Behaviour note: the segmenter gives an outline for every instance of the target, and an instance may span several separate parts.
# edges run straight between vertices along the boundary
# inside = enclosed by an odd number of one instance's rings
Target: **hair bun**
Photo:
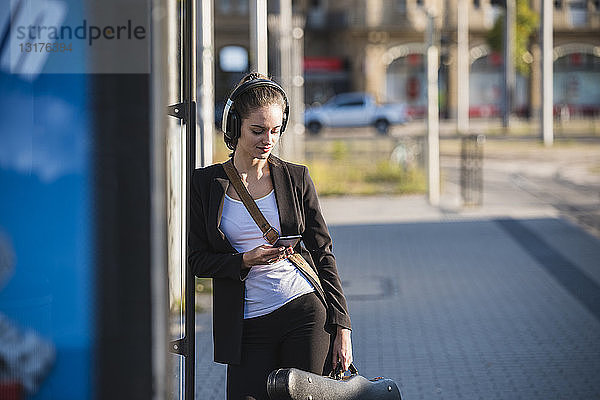
[[[243,83],[254,80],[260,79],[264,79],[271,80],[267,76],[258,72],[250,72],[244,77],[240,83],[240,84]]]

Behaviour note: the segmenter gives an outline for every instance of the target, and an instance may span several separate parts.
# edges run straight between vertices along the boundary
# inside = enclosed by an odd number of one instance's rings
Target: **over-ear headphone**
[[[221,127],[227,139],[231,142],[235,142],[241,136],[241,117],[235,108],[235,101],[244,93],[258,87],[269,87],[275,89],[281,93],[285,102],[285,108],[283,114],[282,126],[280,132],[283,133],[286,127],[289,113],[289,103],[284,89],[274,81],[267,79],[252,79],[237,87],[229,97],[224,107],[222,123]]]

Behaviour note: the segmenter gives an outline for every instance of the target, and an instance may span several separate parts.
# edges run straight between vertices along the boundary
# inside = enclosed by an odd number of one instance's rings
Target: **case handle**
[[[330,373],[329,377],[336,380],[341,380],[344,376],[344,371],[342,371],[342,363],[338,361],[338,362],[335,369]],[[358,371],[356,367],[355,367],[353,363],[352,362],[349,366],[347,371],[350,372],[350,376],[358,375]]]

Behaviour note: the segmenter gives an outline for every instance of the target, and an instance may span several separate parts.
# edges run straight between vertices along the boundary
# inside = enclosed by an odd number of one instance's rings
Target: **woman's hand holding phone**
[[[286,257],[285,252],[286,248],[282,246],[278,247],[268,244],[263,244],[243,254],[243,261],[246,267],[251,267],[257,265],[263,265],[272,263],[280,260]]]
[[[295,235],[291,236],[281,236],[274,245],[266,244],[261,245],[243,254],[243,261],[246,267],[251,267],[257,265],[262,265],[271,264],[286,258],[294,252],[293,248],[301,239],[301,235]]]

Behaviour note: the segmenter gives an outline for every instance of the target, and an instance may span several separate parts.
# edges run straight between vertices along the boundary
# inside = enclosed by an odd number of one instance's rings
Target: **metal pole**
[[[184,193],[182,187],[186,169],[182,165],[183,152],[181,151],[184,141],[181,122],[168,117],[165,134],[167,165],[166,181],[168,198],[167,205],[167,224],[168,246],[167,255],[169,308],[176,303],[183,304],[184,294],[183,286],[185,279],[185,263],[182,262],[184,255],[181,251],[184,247],[182,238],[185,233],[183,225],[184,217],[182,207]],[[165,104],[178,103],[183,96],[181,81],[181,58],[178,54],[182,44],[182,7],[181,3],[168,0],[163,0],[166,4],[167,33],[166,54],[162,58],[167,64],[167,76],[161,79],[166,81],[167,89]],[[178,357],[177,362],[169,363],[168,372],[170,376],[177,375],[179,379],[167,379],[167,393],[173,393],[175,388],[183,388],[185,364],[184,357]],[[184,333],[180,327],[179,332],[180,337],[184,337]],[[183,324],[182,309],[180,319]],[[171,351],[181,355],[179,352],[174,352],[171,345]],[[169,361],[174,360],[170,356]]]
[[[153,382],[154,386],[153,395],[153,400],[166,400],[171,388],[170,382],[166,344],[169,340],[168,333],[169,309],[168,276],[167,236],[166,209],[167,205],[166,182],[166,139],[167,121],[164,114],[164,106],[167,101],[169,83],[167,78],[169,71],[167,56],[169,49],[169,26],[172,21],[168,17],[167,0],[153,0],[152,7],[153,11],[152,60],[154,68],[151,84],[152,86],[151,190],[151,274],[152,346]]]
[[[201,62],[200,69],[201,82],[199,90],[201,94],[200,126],[201,130],[199,148],[196,153],[201,155],[197,166],[206,166],[212,164],[214,125],[214,79],[213,74],[214,62],[213,39],[214,16],[213,11],[213,0],[203,0],[201,3],[201,11],[200,15],[201,27]]]
[[[305,156],[304,147],[304,122],[303,118],[304,112],[304,88],[303,67],[304,45],[304,17],[297,15],[292,18],[293,23],[292,38],[292,47],[291,80],[292,90],[290,94],[290,120],[293,124],[289,127],[290,131],[287,133],[294,136],[295,150],[293,161],[303,161]]]
[[[542,23],[541,27],[542,51],[542,124],[541,122],[543,143],[547,146],[552,146],[553,142],[553,4],[552,0],[542,0]]]
[[[185,274],[184,305],[184,336],[177,340],[170,342],[170,351],[184,357],[184,400],[194,400],[195,386],[195,277],[187,263],[187,248],[185,244],[190,230],[190,200],[192,175],[196,165],[197,156],[196,151],[197,114],[196,89],[196,37],[197,33],[196,24],[196,0],[184,0],[183,5],[181,58],[182,70],[182,99],[180,103],[168,106],[168,114],[182,120],[185,125],[185,140],[180,141],[185,144],[185,155],[182,161],[182,174],[185,200],[182,206],[182,226],[185,226],[181,246],[181,262],[184,267]]]
[[[268,55],[267,50],[268,46],[267,27],[267,4],[266,0],[249,0],[250,4],[250,36],[251,58],[252,69],[260,73],[267,75],[268,73]]]
[[[504,79],[503,108],[503,127],[510,127],[510,116],[512,107],[515,85],[515,67],[514,63],[515,45],[515,36],[516,0],[506,0],[506,8],[504,30]]]
[[[289,100],[292,93],[292,50],[291,46],[292,34],[292,7],[291,0],[280,0],[279,32],[280,68],[280,82],[287,95]],[[288,121],[288,130],[280,142],[281,152],[284,157],[288,159],[293,159],[296,153],[296,136],[294,132],[295,121]]]
[[[439,145],[439,117],[438,94],[438,77],[439,51],[437,46],[435,21],[434,16],[430,13],[428,17],[427,48],[427,93],[428,105],[427,120],[428,142],[428,195],[430,204],[436,207],[439,203],[440,197]]]
[[[183,60],[183,101],[186,112],[185,120],[186,130],[186,157],[187,163],[185,185],[185,200],[186,214],[185,223],[186,241],[190,230],[190,201],[192,174],[196,164],[196,58],[196,39],[197,35],[196,22],[196,0],[185,0],[183,25],[184,33],[182,50]],[[185,339],[184,343],[185,369],[185,400],[194,400],[195,386],[195,277],[187,262],[187,251],[181,261],[186,265],[185,288]]]
[[[291,43],[292,21],[292,7],[291,0],[280,0],[280,14],[279,23],[280,42],[281,84],[287,94],[291,88]]]
[[[469,82],[470,57],[469,52],[469,0],[458,0],[457,9],[457,84],[458,88],[457,111],[457,130],[459,134],[467,134],[469,130],[469,97],[470,93]]]

